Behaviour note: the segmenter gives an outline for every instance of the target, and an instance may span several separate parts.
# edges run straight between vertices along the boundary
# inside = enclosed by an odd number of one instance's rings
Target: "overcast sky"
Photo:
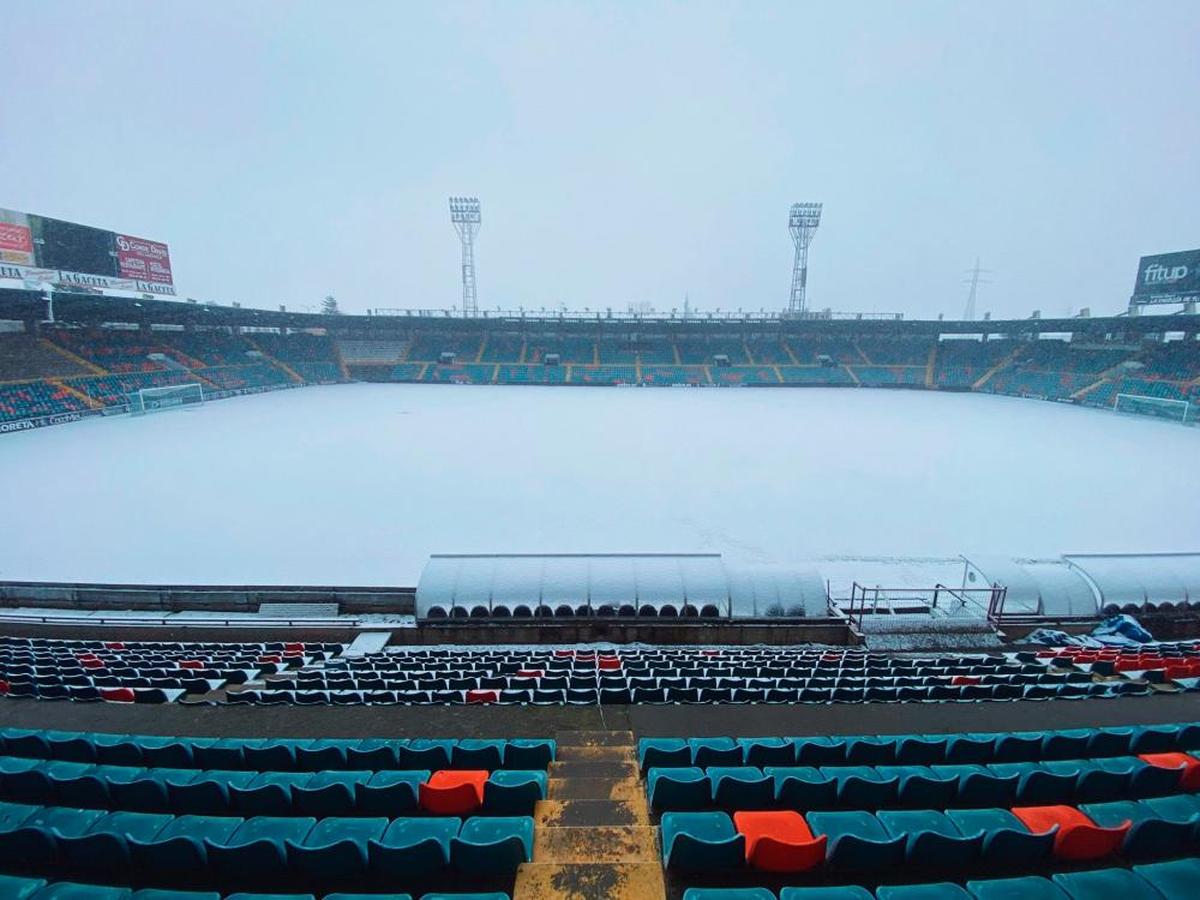
[[[785,222],[792,201],[823,201],[824,218],[811,250],[810,304],[842,310],[902,311],[907,317],[961,316],[966,296],[963,274],[978,256],[992,273],[978,304],[998,316],[1123,310],[1141,254],[1200,247],[1200,2],[1015,2],[493,3],[6,0],[0,15],[5,87],[0,92],[0,205],[167,241],[181,296],[301,309],[332,292],[346,312],[375,307],[448,307],[460,301],[458,242],[447,217],[449,194],[477,194],[484,207],[477,256],[480,307],[626,308],[631,301],[671,307],[774,309],[787,304],[792,250]]]

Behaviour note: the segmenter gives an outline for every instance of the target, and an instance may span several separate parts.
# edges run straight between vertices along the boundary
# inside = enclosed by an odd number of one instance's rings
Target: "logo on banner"
[[[1150,285],[1171,284],[1187,279],[1189,272],[1189,266],[1183,265],[1168,267],[1157,263],[1146,267],[1143,278],[1143,284]]]

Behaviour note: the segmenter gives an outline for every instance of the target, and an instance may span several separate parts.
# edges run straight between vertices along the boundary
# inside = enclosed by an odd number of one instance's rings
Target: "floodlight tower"
[[[474,257],[474,240],[481,226],[480,202],[477,198],[451,197],[449,201],[451,221],[460,239],[462,251],[463,315],[467,317],[474,317],[478,314]]]
[[[806,292],[808,249],[820,222],[822,203],[795,203],[790,207],[789,222],[789,230],[795,246],[795,253],[788,311],[790,315],[803,315],[806,311]]]

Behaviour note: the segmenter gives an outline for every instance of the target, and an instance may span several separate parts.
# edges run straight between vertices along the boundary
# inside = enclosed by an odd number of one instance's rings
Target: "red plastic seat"
[[[734,812],[733,819],[736,830],[745,837],[746,864],[762,871],[794,873],[808,871],[824,863],[827,839],[825,835],[814,836],[807,822],[799,812],[790,811],[750,811]]]
[[[113,642],[105,642],[103,646],[105,649],[112,650],[125,650],[125,643],[118,641]]]
[[[951,677],[951,686],[980,685],[982,680],[981,676],[961,675],[956,675]]]
[[[598,668],[601,670],[618,670],[622,668],[622,664],[620,659],[615,657],[611,658],[601,657],[598,663]]]
[[[6,680],[0,679],[0,696],[7,695],[10,689],[10,683]]]
[[[85,658],[80,660],[80,664],[83,668],[92,669],[96,669],[105,668],[105,664],[102,660],[95,658]]]
[[[180,660],[177,664],[179,668],[197,670],[206,668],[206,664],[202,661],[198,660]]]
[[[516,677],[529,678],[540,678],[545,676],[545,670],[541,669],[522,669],[517,671]]]
[[[1139,758],[1151,766],[1169,769],[1180,770],[1180,787],[1185,790],[1192,791],[1200,790],[1200,760],[1184,752],[1166,752],[1158,753],[1139,754]]]
[[[433,773],[428,781],[419,785],[419,804],[421,808],[439,815],[457,816],[469,814],[480,809],[483,803],[485,786],[490,773],[480,770],[440,770]]]
[[[134,703],[135,699],[135,694],[132,688],[119,687],[117,688],[101,688],[99,692],[102,699],[111,702]]]
[[[1126,820],[1122,825],[1109,828],[1098,826],[1086,815],[1074,807],[1063,805],[1013,808],[1012,813],[1034,833],[1045,833],[1057,827],[1054,845],[1054,853],[1058,858],[1070,860],[1088,860],[1099,859],[1113,854],[1119,850],[1126,834],[1132,826],[1132,820]]]
[[[485,704],[498,702],[499,698],[499,691],[494,689],[476,689],[474,690],[467,690],[465,699],[468,704]]]

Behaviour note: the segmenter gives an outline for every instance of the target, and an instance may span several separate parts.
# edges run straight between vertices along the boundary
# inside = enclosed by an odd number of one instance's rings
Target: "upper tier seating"
[[[746,354],[746,350],[741,338],[737,336],[703,338],[704,337],[681,336],[674,341],[683,365],[715,365],[717,355],[728,357],[730,365],[749,365],[750,361]]]
[[[253,347],[245,337],[216,329],[200,331],[166,331],[154,332],[158,341],[177,350],[189,358],[206,366],[238,366],[256,361]]]
[[[1005,340],[991,340],[987,341],[955,339],[947,339],[939,342],[934,380],[937,385],[943,387],[970,388],[1015,349],[1019,345],[1014,342]]]
[[[0,697],[147,703],[173,702],[186,693],[203,694],[227,684],[241,684],[265,672],[271,673],[321,660],[341,650],[341,645],[302,643],[194,643],[99,641],[0,637]]]
[[[26,334],[0,334],[0,382],[73,376],[88,373],[86,369],[44,342]]]
[[[524,340],[520,334],[490,334],[483,352],[482,361],[487,362],[516,363],[520,361]]]
[[[589,338],[572,337],[529,336],[526,341],[526,363],[536,364],[543,363],[547,354],[558,354],[561,364],[594,364],[596,350],[595,341]]]
[[[151,358],[151,354],[167,357],[180,367],[186,367],[194,361],[169,344],[161,332],[130,329],[60,329],[46,332],[48,339],[112,373],[143,373],[163,371],[174,367],[162,361]]]
[[[268,678],[265,687],[229,692],[225,702],[267,704],[512,704],[769,703],[837,703],[1046,699],[1058,697],[1106,697],[1151,693],[1150,680],[1099,677],[1052,656],[1040,659],[1035,653],[928,657],[894,657],[855,650],[736,648],[706,649],[658,648],[591,651],[530,649],[457,651],[452,658],[435,651],[394,647],[380,653],[330,661],[318,668],[303,668],[285,682]],[[1196,689],[1187,680],[1175,684],[1176,689]]]
[[[475,362],[480,350],[482,339],[480,334],[460,334],[436,332],[419,334],[414,337],[407,358],[410,360],[426,362],[439,362],[443,353],[455,353],[457,363],[468,363]]]
[[[405,359],[409,353],[410,343],[406,340],[363,340],[337,339],[337,345],[342,357],[348,364],[361,363],[396,363]]]
[[[872,364],[878,366],[926,366],[929,355],[934,346],[934,341],[929,338],[858,338],[855,343],[861,352]]]

